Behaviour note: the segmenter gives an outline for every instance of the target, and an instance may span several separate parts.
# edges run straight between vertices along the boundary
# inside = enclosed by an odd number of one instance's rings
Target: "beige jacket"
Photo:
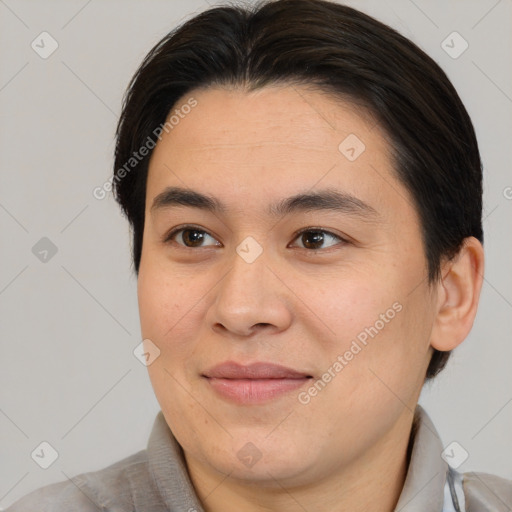
[[[97,511],[120,512],[204,512],[189,478],[181,448],[173,436],[160,411],[155,420],[146,450],[141,451],[99,471],[78,475],[70,480],[50,485],[32,492],[8,508],[6,512],[93,512]],[[411,435],[412,448],[410,461],[405,483],[395,511],[404,512],[512,512],[512,482],[499,477],[482,473],[469,473],[461,474],[452,469],[441,456],[443,449],[441,440],[430,419],[422,407],[417,405]]]

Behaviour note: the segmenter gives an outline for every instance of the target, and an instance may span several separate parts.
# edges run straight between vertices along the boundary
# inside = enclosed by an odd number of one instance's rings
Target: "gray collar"
[[[449,466],[441,457],[443,446],[439,435],[426,411],[419,405],[417,405],[414,416],[410,442],[412,447],[409,465],[404,486],[395,510],[399,512],[438,512],[443,509],[444,497],[444,488]]]
[[[395,511],[400,512],[438,512],[443,509],[444,487],[446,481],[448,466],[441,456],[443,448],[440,438],[430,418],[421,406],[417,405],[414,416],[410,445],[410,461],[404,486]],[[170,511],[186,511],[191,509],[200,512],[204,512],[188,474],[182,449],[170,430],[161,411],[156,417],[147,447],[150,470],[166,508]]]
[[[148,441],[147,450],[149,462],[149,468],[165,506],[170,512],[195,510],[197,512],[204,512],[190,479],[182,449],[173,435],[165,420],[161,410],[155,420],[151,434]]]

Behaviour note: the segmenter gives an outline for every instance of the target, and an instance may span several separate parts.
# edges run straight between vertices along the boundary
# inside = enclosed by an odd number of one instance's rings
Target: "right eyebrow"
[[[163,192],[157,195],[154,199],[150,210],[153,211],[179,205],[198,208],[215,213],[225,212],[226,208],[218,199],[192,190],[179,187],[167,187]]]

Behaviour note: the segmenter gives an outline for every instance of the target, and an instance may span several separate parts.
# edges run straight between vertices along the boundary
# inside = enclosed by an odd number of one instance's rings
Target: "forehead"
[[[168,133],[164,133],[153,152],[150,163],[147,191],[148,198],[153,198],[169,185],[178,185],[191,188],[225,199],[224,204],[236,202],[236,197],[244,197],[244,208],[271,197],[276,199],[319,186],[333,188],[360,197],[377,208],[385,199],[399,203],[405,201],[404,208],[410,207],[411,202],[407,192],[395,176],[390,155],[390,147],[385,134],[367,112],[354,104],[303,86],[272,86],[249,92],[239,89],[214,88],[194,90],[177,102],[172,111],[175,123]],[[179,109],[192,98],[198,104],[192,109]]]
[[[248,92],[238,88],[215,88],[199,89],[191,92],[179,100],[173,109],[171,115],[193,97],[198,104],[194,109],[182,117],[166,138],[171,139],[177,144],[186,143],[188,150],[204,151],[236,149],[237,146],[254,147],[264,144],[268,147],[286,144],[298,146],[297,150],[303,149],[309,152],[320,151],[333,151],[338,152],[339,136],[352,134],[367,137],[371,135],[374,146],[383,135],[368,111],[355,103],[340,99],[306,86],[289,85],[287,86],[269,86]],[[387,150],[385,145],[376,149]]]

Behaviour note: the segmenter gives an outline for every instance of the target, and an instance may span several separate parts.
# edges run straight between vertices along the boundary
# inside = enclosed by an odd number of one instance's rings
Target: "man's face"
[[[250,93],[239,90],[196,90],[174,107],[178,108],[192,96],[197,102],[158,143],[151,158],[148,177],[143,245],[138,284],[138,293],[143,337],[158,346],[161,355],[147,368],[165,419],[186,453],[187,463],[247,480],[303,483],[325,476],[383,447],[392,453],[397,432],[404,433],[410,423],[432,351],[429,338],[434,318],[435,293],[429,287],[419,221],[410,195],[393,174],[388,142],[377,125],[350,105],[305,87],[269,87]],[[226,361],[245,366],[260,362],[285,366],[297,374],[276,374],[272,368],[245,375],[215,374],[210,369]],[[221,206],[213,211],[200,201],[192,202],[176,189],[208,196]]]

